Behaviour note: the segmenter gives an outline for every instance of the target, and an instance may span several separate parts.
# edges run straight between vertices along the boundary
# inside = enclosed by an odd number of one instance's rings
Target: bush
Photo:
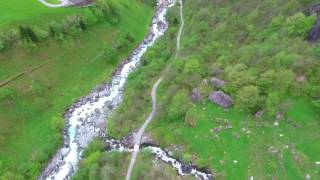
[[[5,49],[5,44],[1,38],[0,40],[0,52],[4,51]]]
[[[47,39],[49,36],[49,32],[46,30],[42,29],[37,26],[34,27],[34,32],[38,38],[39,41],[43,41]]]
[[[19,26],[20,37],[24,40],[28,41],[37,42],[38,42],[38,38],[34,32],[30,27],[24,26]]]
[[[197,109],[191,108],[187,111],[185,118],[185,123],[192,127],[196,127],[198,121],[199,115],[197,111],[195,110]]]
[[[51,36],[54,37],[58,36],[63,33],[62,29],[63,31],[62,25],[56,22],[57,21],[52,21],[48,23],[48,28]]]
[[[183,119],[189,107],[189,100],[188,94],[186,91],[182,90],[180,91],[178,91],[173,98],[172,97],[171,103],[168,108],[168,114],[167,112],[168,119],[172,121],[177,120]]]
[[[317,17],[314,15],[306,17],[302,12],[299,12],[288,18],[287,17],[286,24],[285,24],[287,29],[288,35],[291,36],[295,37],[298,36],[302,37],[306,37],[307,33],[311,30],[316,21]]]
[[[249,112],[255,112],[257,109],[258,104],[259,106],[259,91],[258,87],[249,85],[251,86],[248,86],[244,87],[238,92],[236,102],[236,106],[241,110]]]

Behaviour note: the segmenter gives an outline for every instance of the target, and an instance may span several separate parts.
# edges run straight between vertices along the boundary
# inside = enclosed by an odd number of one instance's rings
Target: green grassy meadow
[[[74,7],[64,8],[50,8],[45,6],[36,0],[12,0],[8,1],[0,1],[0,29],[9,26],[13,26],[23,24],[36,24],[46,23],[51,20],[56,20],[62,18],[67,14],[71,14],[82,10]]]
[[[80,97],[87,94],[88,92],[100,83],[108,81],[119,62],[127,57],[132,49],[142,41],[148,29],[153,13],[152,7],[139,1],[133,1],[121,0],[120,19],[120,23],[116,25],[112,25],[108,23],[101,23],[91,27],[77,38],[68,37],[63,41],[57,41],[52,39],[47,42],[43,42],[38,45],[38,49],[36,53],[31,53],[22,47],[18,46],[0,54],[0,82],[30,68],[40,64],[46,62],[42,67],[25,75],[1,88],[12,91],[12,96],[0,100],[0,174],[9,171],[24,175],[25,179],[34,179],[46,163],[48,159],[56,150],[62,141],[62,134],[60,130],[63,125],[63,113],[70,105]],[[103,53],[104,47],[111,47],[116,44],[125,47],[118,51],[115,56]],[[133,42],[129,43],[125,41],[121,41],[122,37],[127,35],[129,32],[134,38]],[[47,10],[39,6],[35,5],[42,12]],[[47,18],[52,19],[48,14],[41,14]],[[29,17],[38,16],[37,12]],[[65,8],[60,11],[70,11]],[[19,19],[19,21],[28,22],[23,19]],[[6,20],[13,22],[6,17]],[[80,10],[70,10],[75,12]],[[63,13],[57,16],[63,16]],[[24,7],[28,7],[27,3]],[[130,6],[125,5],[130,3]]]
[[[279,126],[274,125],[274,119],[265,117],[260,119],[238,112],[233,109],[227,111],[211,103],[199,104],[194,107],[196,113],[200,114],[197,126],[193,128],[183,122],[168,124],[168,120],[164,119],[157,119],[149,130],[155,134],[156,139],[168,146],[171,144],[177,144],[182,145],[185,152],[196,155],[195,163],[205,167],[210,167],[213,171],[217,173],[217,179],[245,179],[252,176],[256,179],[268,179],[275,177],[282,179],[304,179],[308,173],[313,177],[320,177],[320,167],[315,164],[320,158],[320,142],[319,144],[320,135],[317,130],[320,126],[320,119],[318,114],[312,106],[304,98],[291,98],[287,100],[290,104],[288,117],[280,121]],[[220,132],[216,133],[213,129],[220,126],[224,127]],[[225,128],[226,124],[232,124],[232,129]]]
[[[216,179],[248,179],[252,176],[256,179],[305,179],[309,174],[312,179],[320,179],[320,166],[316,164],[320,159],[320,119],[319,108],[313,104],[314,100],[319,100],[319,72],[318,44],[307,42],[305,38],[312,26],[299,32],[312,17],[301,14],[315,2],[294,0],[286,1],[247,1],[245,6],[242,1],[224,1],[213,0],[205,2],[191,1],[186,1],[185,8],[185,29],[182,35],[182,48],[178,59],[174,60],[176,33],[179,27],[178,8],[173,8],[169,13],[171,25],[165,37],[146,53],[143,59],[142,67],[130,76],[124,97],[124,102],[115,113],[108,123],[109,132],[113,137],[120,138],[140,127],[151,111],[151,101],[150,94],[152,86],[163,72],[167,65],[172,63],[172,68],[168,71],[158,90],[157,101],[157,114],[147,131],[153,135],[155,140],[162,146],[174,150],[176,156],[201,166],[206,167],[216,174]],[[208,101],[208,93],[221,90],[233,97],[236,105],[226,110]],[[258,88],[256,101],[242,101],[242,89],[247,86]],[[220,89],[213,87],[209,80],[213,76],[224,80],[228,85]],[[203,102],[192,102],[191,93],[194,88],[199,88]],[[284,113],[277,127],[275,124],[276,117],[274,111]],[[287,70],[292,72],[292,76],[285,80],[281,79],[285,76],[279,75]],[[254,114],[260,110],[264,111],[262,118],[255,118]],[[295,78],[302,74],[307,80],[300,82]],[[187,120],[189,112],[195,123],[191,125]],[[264,72],[277,73],[265,79]],[[251,91],[245,100],[252,100],[253,94]],[[274,99],[270,98],[272,93],[281,94]],[[220,130],[216,133],[214,129],[221,126]],[[299,15],[306,20],[297,20]],[[233,128],[225,128],[229,124]],[[248,108],[254,103],[253,109]],[[290,86],[285,86],[287,81]]]

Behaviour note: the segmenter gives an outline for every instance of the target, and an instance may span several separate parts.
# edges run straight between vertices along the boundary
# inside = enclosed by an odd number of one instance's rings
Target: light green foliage
[[[278,109],[278,105],[280,104],[281,100],[281,99],[278,93],[277,92],[273,92],[269,94],[266,100],[266,109],[269,114],[271,117],[275,115],[276,114]]]
[[[259,103],[260,96],[259,95],[259,91],[258,87],[254,86],[248,86],[241,88],[237,95],[236,102],[236,107],[240,109],[241,110],[249,112],[253,112],[257,110]]]
[[[311,29],[315,23],[317,18],[315,15],[309,16],[308,17],[303,14],[302,12],[298,12],[292,16],[287,18],[286,23],[288,34],[291,36],[296,36],[305,37],[307,34]]]
[[[279,90],[281,94],[285,94],[288,90],[288,89],[293,82],[294,80],[294,76],[295,76],[292,70],[281,70],[279,71],[278,71],[275,79],[274,84],[275,89]]]
[[[185,123],[192,127],[196,127],[199,117],[199,113],[198,115],[196,111],[194,108],[190,108],[187,112],[185,116]]]
[[[185,117],[185,115],[190,105],[189,104],[189,100],[187,92],[183,90],[181,90],[176,93],[171,102],[171,103],[168,108],[168,113],[167,115],[168,119],[172,121],[176,121]]]
[[[191,59],[187,59],[185,65],[184,69],[184,73],[189,74],[201,74],[202,68],[198,59],[196,58],[189,58]]]

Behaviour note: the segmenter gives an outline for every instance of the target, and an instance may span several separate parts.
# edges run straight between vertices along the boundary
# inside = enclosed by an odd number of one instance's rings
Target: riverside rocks
[[[233,99],[228,95],[221,91],[218,91],[210,93],[209,98],[210,101],[222,107],[227,108],[233,105]]]

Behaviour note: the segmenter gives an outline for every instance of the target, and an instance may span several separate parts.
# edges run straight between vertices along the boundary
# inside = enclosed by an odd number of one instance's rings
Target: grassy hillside
[[[13,26],[17,24],[36,24],[45,23],[53,19],[57,19],[61,18],[67,14],[69,14],[81,11],[80,9],[76,8],[49,8],[45,6],[36,0],[12,0],[8,1],[0,1],[0,28],[7,26]]]
[[[316,164],[320,159],[320,135],[318,130],[320,126],[319,105],[320,79],[319,44],[306,42],[306,37],[314,24],[316,17],[304,13],[315,1],[300,1],[296,0],[282,1],[256,1],[252,0],[242,1],[225,1],[211,0],[209,1],[186,1],[185,8],[185,20],[186,26],[182,36],[182,48],[179,59],[174,60],[176,32],[179,26],[178,9],[171,11],[170,16],[171,25],[169,31],[164,38],[145,55],[142,68],[130,76],[123,104],[114,115],[108,126],[111,135],[119,138],[136,129],[143,123],[151,109],[151,100],[149,95],[152,85],[159,77],[163,70],[169,63],[173,62],[173,66],[160,86],[158,93],[158,112],[149,130],[162,146],[175,148],[180,147],[175,153],[179,157],[186,160],[190,160],[199,165],[207,167],[217,174],[217,179],[247,179],[252,176],[256,179],[303,179],[309,176],[315,179],[320,179],[320,166]],[[208,100],[209,93],[218,90],[223,91],[234,99],[235,105],[228,109],[222,109]],[[211,85],[210,80],[213,76],[225,81],[226,85],[221,88],[217,88]],[[202,97],[202,101],[194,103],[191,99],[191,93],[194,88],[198,88]],[[259,111],[263,111],[263,115],[259,118],[254,115]],[[282,114],[277,121],[276,114]]]
[[[140,1],[120,0],[118,8],[120,21],[116,24],[111,24],[107,22],[100,23],[90,27],[78,36],[67,36],[62,40],[49,39],[43,42],[37,43],[37,50],[31,53],[22,46],[17,45],[10,49],[0,54],[0,82],[22,72],[26,72],[23,76],[0,88],[0,174],[5,178],[17,178],[21,175],[26,179],[34,179],[45,165],[48,159],[56,150],[62,141],[63,114],[66,108],[81,96],[86,94],[98,84],[109,80],[112,72],[117,66],[119,62],[127,57],[132,49],[142,41],[148,29],[154,8]],[[29,72],[28,70],[43,63],[39,69]],[[134,37],[131,41],[126,40],[127,36]],[[47,13],[46,18],[51,19]],[[114,47],[119,47],[115,51]]]

